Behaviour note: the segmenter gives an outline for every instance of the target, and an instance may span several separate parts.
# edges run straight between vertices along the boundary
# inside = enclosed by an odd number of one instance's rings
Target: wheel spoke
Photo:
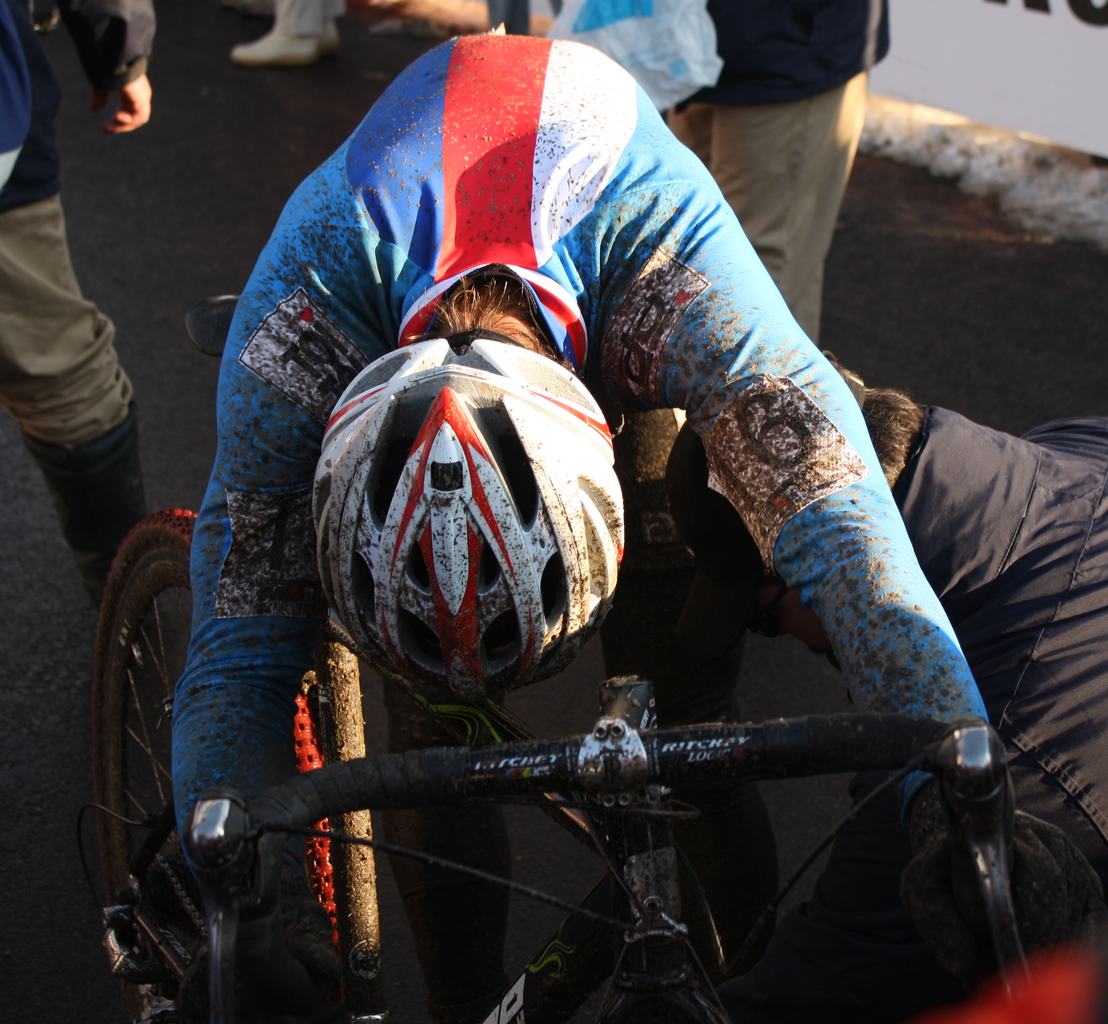
[[[132,698],[132,703],[142,734],[141,738],[128,722],[124,721],[124,728],[139,748],[145,752],[151,765],[153,779],[158,791],[159,798],[164,801],[166,796],[158,773],[160,768],[165,777],[169,779],[169,773],[161,764],[153,749],[153,745],[146,722],[146,718],[132,670],[128,668],[127,675]]]
[[[148,813],[146,808],[143,803],[135,793],[129,786],[124,786],[122,792],[127,802],[137,811],[140,816],[145,817]]]
[[[156,600],[152,604],[158,642],[156,646],[151,640],[144,621],[138,628],[137,633],[145,649],[148,653],[162,682],[163,689],[168,693],[171,689],[168,678],[168,673],[166,668],[158,606]]]
[[[161,668],[162,679],[167,691],[169,690],[168,667],[168,661],[166,657],[165,649],[164,636],[162,627],[159,600],[160,595],[157,595],[152,602],[152,609],[155,622],[156,633],[160,655],[160,659],[158,663]]]
[[[167,780],[171,779],[171,774],[157,755],[151,748],[144,744],[142,740],[136,732],[128,725],[125,730],[132,739],[136,745],[146,753],[149,759],[155,779],[162,775]],[[164,795],[160,792],[159,786],[159,797]]]
[[[174,588],[173,595],[174,606],[173,613],[173,620],[182,626],[182,635],[180,639],[184,644],[178,643],[179,660],[174,666],[176,670],[175,675],[179,675],[184,670],[184,662],[191,633],[192,611],[192,594],[191,589],[184,587]],[[177,679],[173,679],[174,687]]]
[[[146,650],[156,665],[166,695],[171,697],[175,686],[177,670],[184,666],[175,664],[171,666],[165,643],[165,633],[162,623],[163,614],[160,601],[167,596],[165,590],[152,600],[151,604],[156,642],[152,641],[146,627],[146,620],[139,625],[138,634]],[[182,641],[187,645],[188,624],[191,619],[191,604],[182,604],[182,596],[187,595],[191,599],[191,593],[187,588],[173,587],[173,609],[167,609],[169,621],[177,623],[181,629],[181,636],[174,635],[172,638],[180,648]]]

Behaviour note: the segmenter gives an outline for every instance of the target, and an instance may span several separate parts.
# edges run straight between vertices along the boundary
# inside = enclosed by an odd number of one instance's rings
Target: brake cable
[[[316,829],[300,829],[281,826],[265,826],[260,830],[307,838],[327,838],[331,841],[361,846],[392,855],[404,857],[435,867],[446,868],[479,880],[500,886],[537,901],[546,903],[571,913],[590,918],[613,928],[634,931],[638,930],[639,926],[586,908],[519,882],[423,851],[377,839],[369,839],[342,832]]]
[[[896,772],[885,779],[859,800],[852,804],[850,809],[809,853],[786,882],[765,906],[751,927],[732,962],[745,962],[752,951],[754,942],[772,920],[786,896],[836,837],[839,831],[863,809],[889,788],[900,783],[907,775],[919,769],[926,756],[922,752]]]

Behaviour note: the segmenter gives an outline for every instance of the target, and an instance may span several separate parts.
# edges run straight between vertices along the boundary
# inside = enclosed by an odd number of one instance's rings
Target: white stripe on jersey
[[[636,83],[629,73],[588,45],[557,39],[553,44],[546,75],[540,121],[537,129],[532,186],[532,236],[539,267],[551,257],[552,247],[594,208],[637,124]]]

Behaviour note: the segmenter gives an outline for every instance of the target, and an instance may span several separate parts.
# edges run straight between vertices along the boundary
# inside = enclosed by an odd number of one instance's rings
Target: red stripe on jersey
[[[435,274],[436,281],[480,264],[505,263],[534,269],[537,264],[532,233],[532,194],[534,154],[546,73],[552,45],[549,40],[523,36],[502,37],[487,35],[464,36],[455,43],[447,72],[444,105],[443,142],[443,239]]]

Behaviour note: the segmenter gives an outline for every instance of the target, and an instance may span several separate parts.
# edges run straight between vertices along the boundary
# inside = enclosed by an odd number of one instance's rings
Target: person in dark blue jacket
[[[29,75],[18,31],[10,9],[0,4],[0,191],[4,187],[18,157],[30,125],[31,99]]]
[[[1108,763],[1101,741],[1108,701],[1108,417],[1056,420],[1018,437],[982,426],[944,408],[919,406],[901,391],[866,388],[847,370],[922,569],[948,613],[986,704],[990,721],[1005,742],[1018,810],[1032,816],[1038,841],[1058,852],[1061,876],[1042,866],[1037,901],[1022,923],[1026,945],[1051,945],[1104,912],[1098,889],[1108,881]],[[784,918],[755,969],[721,990],[731,1014],[744,1021],[905,1020],[926,1007],[960,1000],[976,969],[965,934],[923,892],[930,872],[925,835],[904,826],[896,794],[891,790],[864,809],[841,831],[810,901]],[[832,649],[818,616],[790,589],[737,548],[721,553],[718,538],[738,528],[727,507],[677,474],[675,458],[671,475],[675,514],[701,565],[679,629],[683,642],[698,650],[738,641],[742,630],[719,608],[747,608],[745,621],[761,633],[794,635],[817,652]],[[867,772],[852,780],[851,795],[858,801],[884,776]],[[691,437],[685,434],[674,449],[687,459]],[[1016,890],[1029,879],[1016,870]]]
[[[823,267],[864,122],[869,69],[886,55],[889,45],[887,0],[709,0],[708,8],[717,29],[717,50],[725,65],[716,84],[697,93],[669,114],[670,127],[707,165],[797,319],[811,339],[818,340],[822,295]]]
[[[88,592],[96,600],[119,540],[145,511],[131,384],[119,363],[114,346],[114,325],[81,291],[73,271],[66,240],[54,127],[60,92],[44,50],[36,36],[26,0],[3,0],[4,21],[15,29],[30,88],[30,117],[21,151],[0,194],[0,403],[19,424],[26,446],[44,474]],[[61,0],[60,9],[92,88],[92,110],[102,110],[115,93],[117,106],[102,125],[108,134],[126,133],[145,124],[150,115],[152,90],[145,71],[156,25],[151,0]],[[1,124],[7,133],[10,109],[5,101]]]

